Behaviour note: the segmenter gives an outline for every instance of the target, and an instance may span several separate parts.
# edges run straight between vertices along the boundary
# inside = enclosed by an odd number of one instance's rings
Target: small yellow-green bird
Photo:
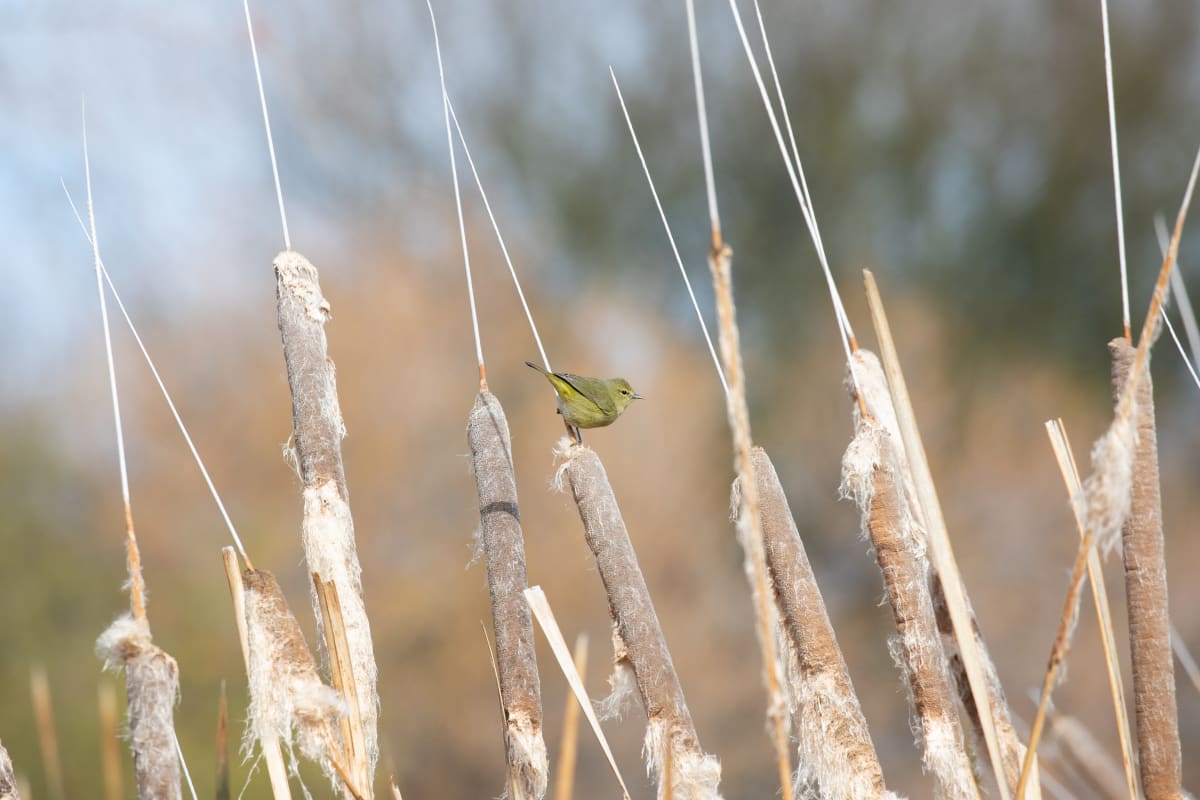
[[[558,413],[562,415],[576,442],[582,443],[581,428],[595,428],[611,425],[635,399],[645,399],[633,390],[630,384],[623,378],[599,378],[579,376],[567,373],[552,373],[527,360],[527,365],[541,373],[548,379],[557,393]]]

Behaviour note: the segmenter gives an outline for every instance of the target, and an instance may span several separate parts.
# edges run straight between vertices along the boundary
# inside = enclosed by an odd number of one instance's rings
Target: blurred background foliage
[[[51,679],[70,796],[94,796],[99,774],[95,689],[104,680],[91,643],[124,605],[119,495],[90,255],[58,184],[83,192],[78,100],[86,95],[100,240],[106,263],[158,361],[257,565],[276,571],[313,640],[298,533],[298,483],[279,457],[291,424],[269,264],[281,241],[241,9],[122,0],[111,4],[0,2],[0,236],[6,247],[0,308],[10,333],[0,351],[0,735],[37,797],[46,797],[28,695],[30,666],[44,664]],[[1028,717],[1055,626],[1076,535],[1040,423],[1063,415],[1081,461],[1110,411],[1105,342],[1121,330],[1099,8],[1096,2],[825,1],[763,4],[824,239],[862,344],[874,343],[859,291],[861,267],[879,273],[967,585],[1017,715]],[[722,399],[613,95],[606,67],[614,66],[705,311],[712,309],[704,256],[709,239],[682,2],[493,3],[437,2],[449,88],[557,368],[626,376],[649,400],[588,441],[605,457],[705,746],[724,760],[726,798],[771,797],[774,785],[751,608],[727,511],[731,463]],[[470,564],[477,518],[463,430],[476,385],[432,43],[424,3],[255,2],[253,9],[294,244],[317,264],[335,315],[328,329],[347,426],[346,462],[381,675],[383,774],[394,773],[407,797],[480,797],[500,791],[502,758],[494,686],[479,622],[489,617],[482,566]],[[723,227],[736,252],[735,277],[756,439],[773,453],[893,788],[914,797],[929,796],[886,642],[893,625],[854,508],[837,497],[841,453],[852,429],[829,299],[725,3],[697,2]],[[127,331],[115,332],[133,490],[156,640],[181,663],[180,736],[202,794],[211,794],[217,691],[224,680],[239,725],[246,693],[218,552],[228,537]],[[567,633],[592,636],[591,693],[603,694],[608,635],[606,604],[568,498],[547,490],[558,424],[545,383],[520,363],[536,353],[472,186],[463,183],[490,383],[509,413],[532,581],[544,586]],[[1158,209],[1173,217],[1200,128],[1200,7],[1114,2],[1112,29],[1135,326],[1160,261],[1150,222]],[[1165,339],[1154,360],[1174,619],[1189,644],[1200,642],[1198,593],[1186,569],[1196,562],[1197,395]],[[1055,699],[1117,753],[1090,609],[1086,609],[1069,680]],[[1199,782],[1200,696],[1180,687],[1187,783]],[[639,713],[609,727],[627,778],[641,786]],[[612,795],[597,747],[584,738],[577,797]],[[542,651],[547,733],[554,753],[566,687]],[[1122,597],[1119,566],[1108,564],[1114,597]],[[266,796],[261,776],[244,796]]]

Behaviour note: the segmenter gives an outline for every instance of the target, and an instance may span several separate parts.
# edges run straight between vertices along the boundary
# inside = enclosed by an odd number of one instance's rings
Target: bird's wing
[[[607,390],[605,382],[601,379],[574,375],[567,373],[554,373],[577,392],[591,402],[599,409],[607,415],[611,415],[616,413],[615,405],[610,394]]]

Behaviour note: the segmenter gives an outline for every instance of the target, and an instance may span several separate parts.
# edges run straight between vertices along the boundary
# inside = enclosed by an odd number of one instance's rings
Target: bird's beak
[[[642,399],[646,399],[645,397],[639,394],[635,393],[631,396],[631,399],[637,400]]]

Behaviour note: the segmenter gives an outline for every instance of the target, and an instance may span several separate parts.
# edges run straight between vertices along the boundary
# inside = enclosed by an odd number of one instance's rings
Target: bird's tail
[[[526,360],[525,364],[530,367],[543,374],[544,375],[549,375],[548,371],[534,363]]]

